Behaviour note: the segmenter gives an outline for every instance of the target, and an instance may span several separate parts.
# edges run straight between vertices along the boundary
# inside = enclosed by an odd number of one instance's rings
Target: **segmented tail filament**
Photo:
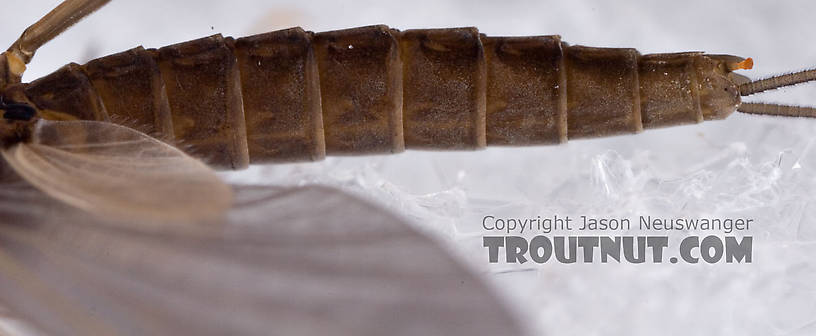
[[[742,84],[739,87],[740,96],[750,96],[759,93],[780,88],[799,84],[814,81],[816,80],[816,69],[803,70],[803,71],[775,76]],[[801,117],[816,118],[816,107],[787,105],[770,103],[758,103],[744,102],[738,107],[738,111],[742,113],[794,117]]]

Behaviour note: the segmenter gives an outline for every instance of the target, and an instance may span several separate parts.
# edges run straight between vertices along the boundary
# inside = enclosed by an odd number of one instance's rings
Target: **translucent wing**
[[[115,218],[132,218],[156,220],[195,220],[214,217],[223,212],[230,206],[232,197],[231,189],[207,166],[177,149],[160,141],[132,129],[111,123],[91,121],[41,121],[38,125],[32,143],[21,143],[2,151],[2,155],[11,167],[24,179],[47,194],[66,203],[99,215]]]
[[[113,227],[103,218],[94,218],[81,211],[38,196],[36,189],[0,186],[0,218],[13,220],[0,222],[0,302],[27,325],[48,335],[323,335],[347,336],[386,335],[523,335],[522,328],[482,278],[452,257],[442,246],[387,211],[332,189],[321,187],[291,188],[237,187],[234,207],[215,225],[198,225],[196,234],[152,234],[139,231],[140,225]]]

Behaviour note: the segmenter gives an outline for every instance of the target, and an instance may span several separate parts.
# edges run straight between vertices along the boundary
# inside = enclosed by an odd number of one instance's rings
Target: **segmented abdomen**
[[[647,128],[702,121],[706,116],[706,97],[700,97],[698,87],[706,80],[699,64],[705,61],[699,53],[641,55],[634,49],[569,46],[557,36],[499,37],[481,36],[475,28],[433,29],[398,31],[380,25],[314,34],[295,28],[232,40],[218,35],[156,49],[138,48],[94,60],[84,65],[71,64],[26,86],[26,94],[38,108],[63,112],[82,119],[127,120],[133,125],[150,124],[166,140],[179,140],[216,167],[237,169],[256,163],[322,159],[326,155],[393,153],[408,149],[476,149],[491,145],[559,144],[570,138],[602,136],[637,132]]]

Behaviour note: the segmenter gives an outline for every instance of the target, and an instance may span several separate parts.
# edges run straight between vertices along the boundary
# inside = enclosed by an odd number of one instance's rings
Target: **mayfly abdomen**
[[[432,149],[478,149],[486,146],[486,129],[485,125],[486,105],[486,67],[483,47],[480,40],[478,31],[474,28],[455,28],[451,29],[433,29],[407,30],[400,35],[400,49],[404,64],[403,69],[404,88],[403,119],[407,148]]]
[[[59,117],[73,117],[85,120],[108,120],[108,114],[106,109],[97,92],[80,65],[73,63],[64,66],[53,73],[34,81],[25,87],[24,91],[27,97],[41,110],[60,115]]]
[[[698,123],[704,120],[702,114],[697,86],[696,73],[694,66],[694,59],[701,53],[682,53],[678,54],[656,54],[641,56],[639,64],[639,72],[641,108],[642,121],[644,128],[650,128],[687,123]]]
[[[320,160],[325,156],[325,146],[322,116],[320,83],[310,35],[298,27],[286,30],[236,39],[235,44],[236,55],[241,75],[243,106],[246,120],[248,152],[252,163],[259,163],[287,161]]]
[[[241,91],[240,75],[233,48],[220,34],[209,37],[165,47],[158,49],[157,58],[170,106],[175,137],[190,146],[217,167],[237,169],[245,168],[249,163],[244,112]]]
[[[638,72],[638,62],[639,54],[635,49],[615,48],[597,48],[578,46],[565,47],[567,78],[567,101],[568,109],[567,120],[568,128],[567,133],[569,138],[576,138],[613,135],[638,132],[642,130]]]
[[[722,119],[739,105],[739,92],[727,76],[743,59],[733,56],[686,53],[641,55],[634,49],[569,46],[557,36],[495,37],[480,35],[475,28],[396,30],[381,25],[318,33],[295,28],[235,39],[215,35],[154,50],[135,49],[95,60],[82,67],[72,64],[28,85],[25,92],[38,108],[64,112],[81,119],[106,119],[108,114],[155,125],[156,131],[192,147],[191,154],[206,158],[214,167],[239,169],[251,163],[318,160],[328,155],[393,153],[408,149],[478,149],[490,145],[529,145],[562,143],[568,139],[634,133],[650,128]]]
[[[150,130],[164,139],[170,141],[174,140],[172,117],[163,81],[158,66],[155,61],[152,53],[140,47],[93,60],[83,67],[112,119],[116,120],[120,119],[129,122],[131,127],[150,126]]]
[[[562,43],[559,36],[505,37],[491,37],[482,35],[481,39],[484,46],[487,64],[486,113],[486,133],[488,145],[533,145],[562,143],[567,141],[567,96],[566,73],[563,56]]]
[[[398,42],[391,29],[381,25],[319,33],[315,34],[313,42],[319,72],[323,119],[327,154],[332,155],[391,153],[402,152],[405,147],[403,129],[403,95],[402,66]]]

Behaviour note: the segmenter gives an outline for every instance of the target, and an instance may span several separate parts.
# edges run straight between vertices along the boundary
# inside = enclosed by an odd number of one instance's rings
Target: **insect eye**
[[[5,103],[0,105],[0,109],[4,110],[3,118],[7,120],[26,121],[30,121],[36,114],[36,109],[26,104],[10,103]]]

